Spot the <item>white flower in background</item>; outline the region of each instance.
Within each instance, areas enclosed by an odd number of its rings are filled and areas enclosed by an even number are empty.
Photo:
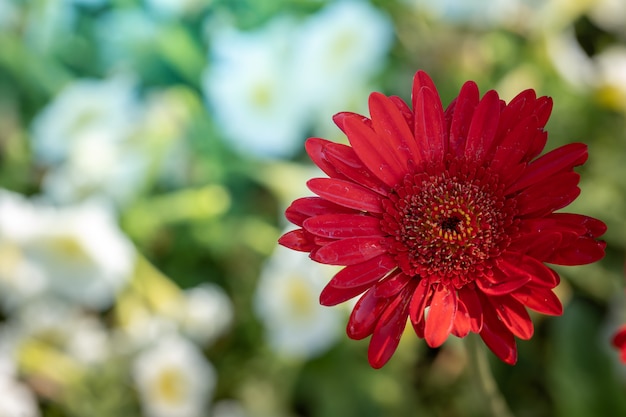
[[[247,417],[248,414],[245,409],[241,403],[235,400],[228,399],[224,399],[216,402],[213,406],[211,416],[214,417]]]
[[[319,304],[319,294],[330,277],[330,270],[326,266],[309,264],[306,254],[294,252],[278,247],[265,265],[259,279],[255,297],[255,310],[266,330],[266,337],[270,345],[277,353],[289,357],[305,359],[320,355],[333,345],[340,334],[342,314],[340,310],[325,308]]]
[[[232,303],[225,292],[218,285],[207,283],[185,290],[184,295],[184,304],[180,310],[181,330],[191,339],[203,346],[209,345],[226,332],[232,324],[234,316],[234,311]]]
[[[145,417],[202,417],[207,415],[207,409],[216,384],[216,373],[213,367],[200,350],[191,342],[179,336],[171,336],[160,340],[156,345],[140,353],[136,358],[132,370],[135,383],[139,393]]]
[[[164,301],[159,312],[138,306],[133,309],[125,316],[121,335],[132,347],[141,348],[154,343],[164,337],[168,337],[174,334],[182,334],[199,345],[204,347],[209,346],[229,329],[233,321],[234,311],[232,303],[224,291],[216,285],[207,283],[185,290],[180,297],[175,297],[170,300]]]
[[[18,380],[18,376],[17,365],[14,358],[13,349],[8,348],[6,342],[3,337],[0,342],[0,417],[38,417],[40,414],[35,397],[28,387]],[[0,336],[4,336],[4,332],[0,332]]]
[[[121,232],[107,206],[97,201],[90,201],[74,207],[57,208],[24,200],[20,195],[6,191],[0,191],[0,257],[11,260],[0,268],[0,285],[16,291],[3,295],[7,306],[19,304],[21,298],[35,295],[43,292],[91,309],[102,309],[110,306],[118,290],[125,285],[133,272],[135,257],[135,250],[128,238]],[[18,281],[32,279],[33,283],[24,284]]]
[[[203,89],[208,102],[209,110],[235,149],[250,155],[273,158],[291,156],[302,148],[308,123],[307,116],[306,99],[299,94],[293,81],[292,56],[291,46],[296,28],[294,22],[285,18],[276,18],[264,27],[254,31],[243,32],[228,26],[209,28],[209,39],[211,43],[210,64],[203,77]]]
[[[110,346],[108,333],[99,316],[88,314],[78,307],[50,297],[42,297],[21,306],[8,319],[3,337],[18,351],[30,343],[43,344],[48,348],[55,349],[82,364],[89,364],[100,363],[108,358],[110,351]]]
[[[378,9],[367,2],[354,0],[345,0],[332,3],[307,19],[303,24],[295,40],[295,71],[298,77],[297,82],[302,96],[309,100],[314,109],[327,110],[333,114],[341,110],[345,110],[355,93],[360,91],[378,71],[382,69],[387,60],[387,55],[393,39],[394,29],[391,20]]]
[[[31,138],[33,153],[36,160],[48,169],[42,184],[43,192],[54,201],[62,203],[75,202],[96,195],[103,195],[123,204],[141,188],[148,163],[145,150],[129,141],[142,115],[142,109],[136,97],[134,80],[120,76],[109,80],[78,80],[67,86],[34,118]]]

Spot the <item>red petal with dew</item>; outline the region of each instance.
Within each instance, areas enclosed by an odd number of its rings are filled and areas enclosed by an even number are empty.
[[[574,172],[566,172],[554,176],[524,190],[516,197],[517,201],[517,208],[520,216],[533,216],[537,217],[548,214],[566,206],[576,199],[580,193],[578,186],[580,175]]]
[[[467,138],[474,113],[479,101],[479,91],[476,83],[469,81],[464,84],[461,89],[454,105],[454,109],[450,127],[449,144],[449,151],[456,159],[463,157],[465,151]]]
[[[480,335],[484,342],[495,355],[507,364],[514,365],[517,361],[517,351],[515,339],[513,335],[503,323],[499,320],[495,311],[485,311],[483,325]],[[491,306],[489,310],[494,309]]]
[[[524,305],[529,308],[540,313],[548,315],[558,316],[562,315],[563,310],[561,302],[551,289],[532,285],[527,285],[512,293],[511,296],[518,300]]]
[[[532,321],[524,305],[511,296],[506,296],[498,297],[488,296],[487,298],[496,311],[502,322],[514,335],[522,339],[527,340],[532,337],[534,330]]]
[[[403,172],[407,173],[411,164],[419,165],[420,157],[420,151],[416,143],[411,130],[407,124],[405,118],[391,99],[379,93],[371,93],[369,100],[369,107],[374,129],[379,137],[390,145],[396,157],[402,165]]]
[[[327,214],[308,218],[304,221],[303,225],[306,230],[315,235],[334,239],[338,239],[354,237],[362,237],[383,236],[380,227],[380,220],[373,217],[361,214]]]
[[[374,192],[364,187],[352,182],[337,179],[327,178],[315,178],[308,181],[307,185],[311,191],[323,198],[345,207],[375,213],[382,213],[382,197]]]
[[[447,144],[448,140],[442,105],[436,90],[426,87],[422,87],[419,91],[415,103],[415,139],[422,156],[423,161],[438,163],[442,163],[447,150]]]
[[[386,184],[391,187],[395,186],[403,179],[407,172],[402,163],[397,157],[392,145],[383,140],[374,130],[359,118],[355,117],[347,117],[343,122],[348,139],[359,158],[371,172]]]
[[[588,157],[587,145],[580,143],[572,143],[553,150],[547,153],[529,164],[528,165],[523,175],[513,184],[506,191],[510,194],[531,186],[545,180],[550,177],[562,171],[570,171],[576,166],[584,164]]]
[[[377,323],[383,311],[390,304],[391,300],[382,298],[375,297],[372,290],[368,290],[359,300],[353,309],[348,322],[346,330],[349,337],[356,340],[362,339],[372,334]]]
[[[346,177],[338,171],[334,165],[329,162],[324,152],[325,147],[333,142],[320,138],[308,138],[305,143],[305,148],[307,153],[313,162],[325,173],[332,178],[346,179]]]
[[[450,290],[447,286],[441,285],[434,292],[430,305],[430,309],[426,318],[424,337],[429,346],[434,348],[440,346],[444,343],[451,331],[457,309],[456,291]]]
[[[291,222],[301,227],[307,218],[314,216],[331,213],[356,213],[356,211],[336,204],[319,197],[305,197],[294,200],[286,210],[285,213],[286,218]]]
[[[310,252],[319,246],[313,241],[313,236],[309,233],[302,229],[297,229],[286,233],[278,239],[278,243],[281,245],[293,250],[304,252]]]
[[[312,259],[323,264],[336,265],[354,265],[368,260],[382,254],[386,253],[386,249],[381,243],[381,239],[377,237],[354,237],[331,242],[320,248],[311,256]]]
[[[336,288],[346,288],[359,287],[365,285],[371,285],[387,275],[390,271],[396,267],[395,261],[390,255],[383,254],[364,262],[358,264],[347,266],[337,273],[331,280],[329,284]]]
[[[473,160],[483,162],[488,156],[488,151],[491,149],[492,143],[495,138],[497,130],[500,113],[500,104],[498,95],[496,91],[490,90],[483,96],[475,110],[470,126],[466,143],[464,156],[466,160]]]
[[[396,270],[383,280],[376,284],[374,288],[374,293],[377,297],[388,298],[393,297],[405,288],[407,284],[413,280],[413,278],[399,271],[401,270]]]
[[[399,294],[385,309],[380,319],[377,323],[371,338],[368,349],[368,359],[371,366],[376,369],[380,368],[387,363],[397,348],[403,332],[406,326],[410,299],[408,294],[413,288],[407,288],[407,290]]]
[[[358,157],[352,148],[349,146],[341,144],[330,143],[325,146],[323,151],[324,155],[330,164],[334,166],[336,170],[352,181],[368,188],[382,195],[388,195],[391,189],[374,175],[369,170]]]
[[[458,298],[463,302],[467,310],[470,317],[470,330],[478,334],[481,331],[483,323],[483,313],[482,304],[478,295],[476,292],[475,288],[471,288],[467,285],[458,290]]]

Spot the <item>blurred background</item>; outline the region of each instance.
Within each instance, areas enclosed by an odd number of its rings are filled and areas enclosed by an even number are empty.
[[[375,90],[409,99],[412,76],[417,69],[425,70],[434,78],[445,106],[456,96],[464,80],[476,80],[482,92],[495,88],[506,101],[528,87],[554,99],[547,150],[576,140],[589,144],[589,161],[582,169],[582,195],[568,210],[598,217],[608,224],[606,258],[593,266],[558,268],[563,278],[557,291],[566,309],[562,317],[535,317],[536,335],[529,341],[519,341],[519,363],[512,368],[489,356],[500,389],[516,416],[626,416],[626,369],[608,343],[612,333],[626,318],[624,295],[624,257],[626,232],[626,1],[615,0],[0,0],[0,417],[207,417],[484,416],[462,341],[451,337],[442,348],[431,350],[409,330],[392,360],[380,371],[367,364],[367,341],[350,341],[344,331],[350,304],[328,309],[318,305],[318,293],[336,270],[310,262],[306,255],[277,247],[276,240],[289,226],[281,214],[292,199],[309,194],[304,181],[320,174],[303,152],[303,142],[310,135],[345,141],[330,119],[335,112],[349,110],[367,114],[367,95]]]

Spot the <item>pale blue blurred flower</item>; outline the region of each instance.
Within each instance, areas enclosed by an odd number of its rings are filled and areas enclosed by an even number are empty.
[[[520,14],[520,10],[540,6],[543,2],[536,0],[428,0],[406,0],[419,11],[425,11],[429,14],[439,19],[453,23],[463,23],[479,27],[484,27],[484,25],[499,25],[519,18]]]
[[[307,122],[306,98],[300,96],[293,79],[291,43],[296,29],[295,23],[290,19],[276,18],[263,28],[248,32],[239,31],[231,27],[221,27],[210,33],[211,48],[208,67],[203,78],[203,86],[210,111],[228,139],[236,149],[244,153],[270,158],[291,156],[300,148],[304,139]]]

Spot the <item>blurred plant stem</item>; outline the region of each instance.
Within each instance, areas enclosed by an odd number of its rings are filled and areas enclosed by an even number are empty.
[[[470,378],[475,379],[477,383],[477,387],[484,403],[489,412],[488,416],[495,417],[515,417],[510,410],[506,401],[499,390],[490,368],[484,344],[478,334],[470,333],[466,338],[465,344],[468,355]]]

